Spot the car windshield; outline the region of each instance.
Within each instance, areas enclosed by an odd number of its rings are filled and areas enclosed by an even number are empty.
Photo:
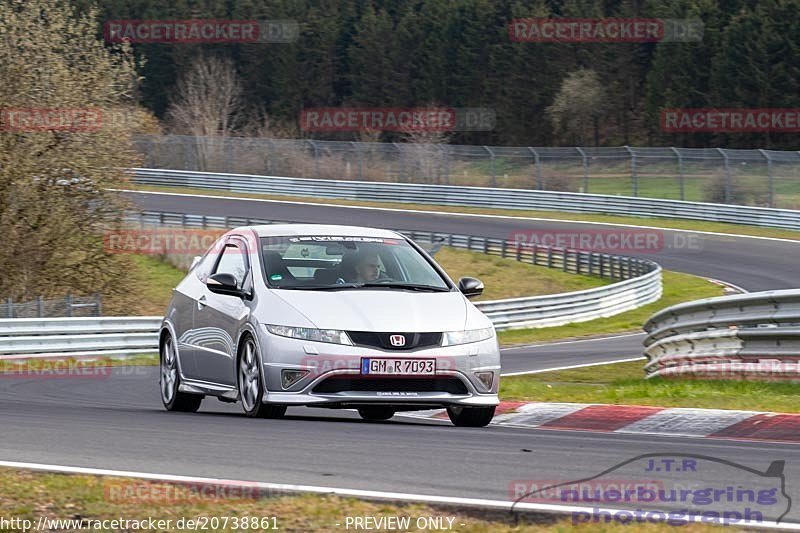
[[[378,238],[374,237],[313,235],[313,236],[267,237],[261,239],[261,251],[267,281],[270,287],[286,289],[331,290],[360,289],[366,288],[426,291],[449,291],[450,286],[429,261],[403,238]]]

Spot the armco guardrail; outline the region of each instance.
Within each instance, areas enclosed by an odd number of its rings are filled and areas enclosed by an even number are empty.
[[[531,209],[610,214],[630,216],[678,218],[800,230],[800,211],[757,207],[635,197],[517,189],[381,182],[349,181],[215,173],[140,168],[132,170],[134,182],[147,185],[200,188],[238,192],[344,199],[512,209]]]
[[[162,317],[102,317],[0,319],[0,359],[7,359],[64,356],[120,355],[142,353],[152,353],[158,351],[158,332]]]
[[[610,316],[653,302],[660,298],[662,290],[660,266],[649,260],[609,254],[520,243],[501,239],[433,232],[402,230],[397,230],[417,242],[426,241],[518,260],[535,265],[556,268],[568,273],[592,275],[621,281],[603,287],[561,294],[478,302],[474,304],[488,315],[498,330],[527,327],[546,327]],[[199,228],[216,227],[227,228],[258,224],[272,224],[279,221],[234,217],[217,217],[157,212],[144,212],[128,215],[128,220],[143,225],[194,227]]]
[[[645,354],[649,360],[645,368],[649,376],[719,379],[755,379],[800,380],[800,289],[788,289],[710,298],[681,304],[664,309],[649,319],[644,327],[648,335],[645,340]]]
[[[236,137],[157,135],[134,135],[134,145],[144,157],[146,167],[193,171],[272,175],[302,178],[481,186],[651,197],[797,209],[800,180],[800,152],[752,149],[610,146],[603,147],[575,146],[497,146],[418,143],[414,142],[363,142]]]

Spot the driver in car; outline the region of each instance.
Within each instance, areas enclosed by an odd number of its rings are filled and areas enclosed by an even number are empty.
[[[380,268],[380,262],[377,254],[373,252],[363,252],[358,257],[354,268],[355,274],[353,282],[360,283],[366,283],[375,281],[379,279],[381,273]]]

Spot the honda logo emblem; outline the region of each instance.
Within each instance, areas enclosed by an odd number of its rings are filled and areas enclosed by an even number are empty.
[[[390,340],[390,344],[395,347],[400,347],[405,346],[406,342],[406,339],[404,335],[391,335],[389,339]]]

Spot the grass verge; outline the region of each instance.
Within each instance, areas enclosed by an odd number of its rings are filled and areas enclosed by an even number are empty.
[[[210,195],[224,197],[238,197],[312,203],[361,206],[394,209],[496,215],[526,218],[526,217],[629,225],[648,226],[667,229],[679,229],[693,231],[701,231],[800,240],[800,232],[791,230],[724,223],[693,220],[575,213],[556,211],[485,208],[392,202],[382,202],[340,199],[325,199],[280,195],[266,195],[253,193],[220,191],[200,188],[162,187],[127,184],[128,188],[132,190]]]
[[[565,273],[559,270],[520,262],[513,259],[497,257],[481,253],[447,247],[443,247],[436,253],[435,258],[453,280],[457,281],[462,276],[478,277],[485,284],[485,290],[482,296],[472,301],[490,300],[560,293],[587,289],[607,285],[609,281],[597,277]]]
[[[505,346],[510,345],[552,341],[561,339],[582,337],[605,334],[633,332],[640,331],[643,324],[651,315],[661,309],[682,302],[722,295],[724,291],[722,287],[699,277],[681,273],[667,271],[663,273],[663,295],[658,301],[639,308],[610,317],[555,327],[501,331],[497,334],[501,344]]]
[[[212,531],[231,531],[234,518],[266,518],[265,527],[240,527],[238,531],[271,531],[274,523],[281,532],[337,532],[353,528],[345,528],[347,517],[409,517],[411,525],[407,531],[432,531],[444,529],[462,532],[537,532],[590,531],[611,532],[621,531],[627,526],[599,524],[572,526],[570,518],[541,515],[522,515],[518,522],[509,513],[436,507],[420,504],[399,504],[367,501],[324,495],[294,495],[270,496],[263,499],[235,497],[213,499],[200,493],[197,487],[185,487],[137,480],[81,475],[38,473],[2,468],[0,472],[0,508],[5,519],[31,520],[35,527],[40,517],[80,521],[89,526],[100,520],[171,520],[171,525],[157,528],[162,531],[187,531],[192,527],[177,528],[179,519],[198,521]],[[637,530],[652,532],[673,531],[674,525],[637,524]],[[417,528],[419,518],[441,518],[446,527]],[[681,529],[694,533],[715,531],[710,526],[690,525]],[[213,518],[221,524],[227,516],[229,528],[211,527]],[[245,489],[238,494],[257,495],[256,489]],[[374,531],[398,531],[379,527],[370,529]],[[128,530],[152,530],[147,527]],[[79,530],[74,526],[60,529]],[[85,526],[81,530],[93,529]]]
[[[799,413],[800,407],[797,402],[798,384],[750,381],[692,380],[673,380],[657,378],[645,380],[643,368],[645,361],[636,361],[521,376],[508,377],[501,380],[500,397],[505,400],[617,404],[718,409],[731,409]]]

